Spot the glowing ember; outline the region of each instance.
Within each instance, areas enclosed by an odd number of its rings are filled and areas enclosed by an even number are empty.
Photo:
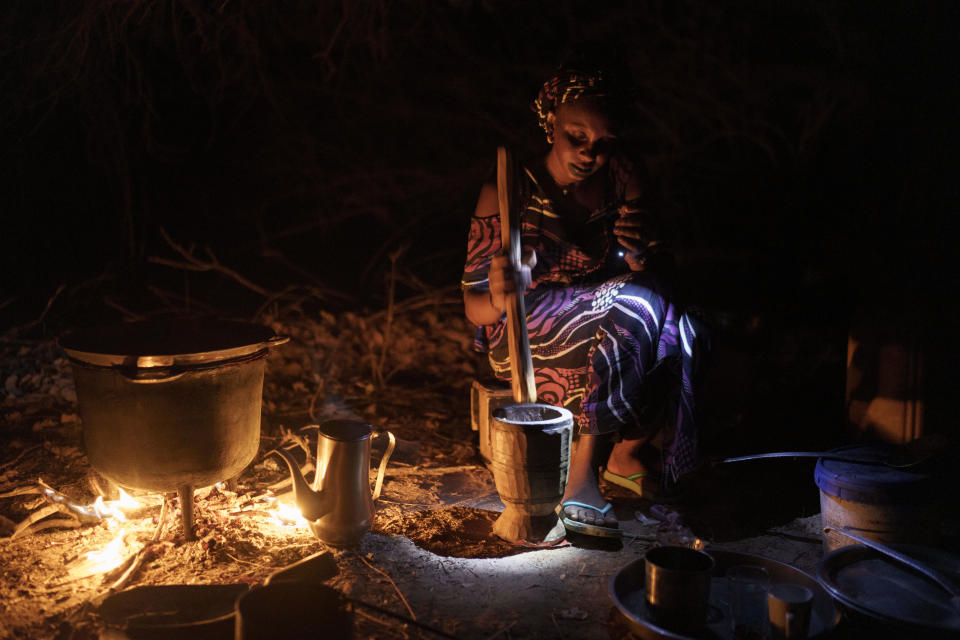
[[[296,506],[285,503],[279,502],[269,512],[276,522],[282,526],[291,527],[301,527],[306,528],[308,524],[307,520],[303,517],[300,511]]]

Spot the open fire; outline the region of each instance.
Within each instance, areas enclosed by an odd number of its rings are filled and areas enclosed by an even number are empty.
[[[110,622],[97,613],[103,599],[138,588],[145,591],[163,587],[260,585],[276,571],[326,549],[293,504],[289,473],[275,457],[265,457],[262,452],[280,446],[299,447],[296,457],[301,471],[308,476],[316,469],[308,460],[318,453],[311,433],[301,433],[299,418],[281,426],[275,421],[259,435],[258,454],[240,474],[216,475],[233,480],[220,484],[198,481],[191,490],[195,507],[195,541],[183,537],[181,500],[174,489],[132,486],[126,496],[101,481],[99,488],[90,480],[109,475],[108,469],[97,467],[79,444],[81,419],[74,414],[47,419],[48,409],[23,403],[17,405],[16,425],[23,437],[13,443],[0,465],[0,499],[8,576],[4,597],[0,636],[9,628],[31,630],[61,625],[66,635],[76,630],[76,637],[90,637]],[[391,582],[376,569],[387,569],[393,556],[373,549],[361,557],[350,554],[342,558],[340,580],[334,586],[346,593],[356,592],[377,603],[408,613]],[[373,527],[377,533],[404,532],[420,521],[411,514],[437,502],[437,497],[424,492],[413,468],[401,468],[398,476],[391,466],[389,485],[409,488],[385,496]],[[434,432],[444,425],[464,423],[450,419],[444,400],[432,402],[426,426],[414,411],[392,411],[403,420],[385,420],[372,413],[369,421],[381,428],[402,428],[409,433]],[[273,382],[264,396],[279,404],[268,411],[298,409],[304,393],[284,395],[292,385]],[[459,444],[454,457],[438,458],[446,469],[459,468],[470,448]],[[394,457],[409,466],[420,459],[420,445],[405,450],[406,457]],[[390,569],[386,571],[399,584],[414,573]],[[490,481],[470,476],[469,486],[490,490]],[[431,522],[432,532],[452,524],[445,519]],[[399,623],[378,623],[364,618],[361,624],[395,626]],[[457,500],[468,494],[458,483]],[[337,405],[335,414],[356,408]],[[312,421],[320,420],[320,394],[315,415]],[[362,402],[373,394],[361,387]],[[406,397],[395,400],[406,408]]]
[[[77,563],[71,572],[79,577],[109,572],[123,564],[127,557],[125,539],[129,529],[122,529],[111,542],[101,549],[86,552],[82,561]]]
[[[12,537],[23,537],[50,528],[82,528],[100,526],[114,534],[107,543],[78,555],[68,568],[70,579],[80,579],[102,574],[108,579],[121,568],[127,566],[130,570],[149,545],[159,543],[169,521],[176,522],[176,514],[170,508],[176,500],[159,494],[146,494],[135,498],[121,488],[117,488],[119,497],[110,501],[100,494],[92,503],[84,504],[49,486],[41,478],[35,486],[21,488],[0,497],[8,497],[38,494],[38,499],[32,503],[34,510],[25,520],[18,524]],[[227,489],[223,482],[196,491],[197,502],[205,515],[224,520],[242,517],[255,521],[259,528],[273,529],[274,535],[295,529],[307,529],[308,524],[297,507],[270,489],[254,495],[242,495]]]
[[[92,504],[83,506],[75,503],[41,481],[44,496],[54,504],[64,504],[71,512],[76,514],[82,522],[87,520],[98,521],[111,518],[121,522],[126,522],[127,518],[123,510],[138,510],[142,505],[121,488],[118,488],[120,499],[108,501],[99,495]]]
[[[291,504],[280,502],[276,502],[275,507],[270,512],[276,522],[280,525],[286,527],[300,527],[304,528],[308,527],[308,523],[301,513],[299,508]]]

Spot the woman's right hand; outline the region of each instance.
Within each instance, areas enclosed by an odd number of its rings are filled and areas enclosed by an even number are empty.
[[[523,251],[520,264],[516,270],[512,266],[509,256],[501,252],[493,256],[489,271],[489,292],[491,305],[501,312],[505,311],[508,305],[508,296],[518,291],[524,292],[532,283],[532,271],[538,262],[535,251],[529,249]]]

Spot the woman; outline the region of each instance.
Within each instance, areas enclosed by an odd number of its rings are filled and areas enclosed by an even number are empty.
[[[617,153],[617,136],[629,111],[629,93],[622,75],[589,63],[568,63],[543,85],[534,105],[551,150],[544,156],[525,163],[520,188],[523,261],[520,271],[539,401],[571,409],[580,429],[559,514],[566,527],[585,534],[616,537],[620,534],[616,517],[600,492],[594,460],[606,438],[617,440],[602,468],[605,479],[657,500],[694,466],[697,442],[692,388],[698,324],[674,305],[665,275],[673,261],[658,237],[651,216],[640,209],[641,185],[629,162]],[[471,224],[467,258],[462,282],[466,315],[478,328],[478,340],[488,348],[491,365],[498,377],[509,379],[504,298],[515,290],[513,270],[507,257],[500,252],[499,210],[496,184],[483,185]],[[662,456],[651,441],[661,434]]]

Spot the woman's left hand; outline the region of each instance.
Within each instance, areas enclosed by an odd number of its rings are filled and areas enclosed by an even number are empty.
[[[619,218],[615,221],[613,232],[622,249],[624,259],[632,271],[643,271],[647,266],[647,260],[660,243],[659,233],[654,216],[633,206],[624,205],[619,208]]]

